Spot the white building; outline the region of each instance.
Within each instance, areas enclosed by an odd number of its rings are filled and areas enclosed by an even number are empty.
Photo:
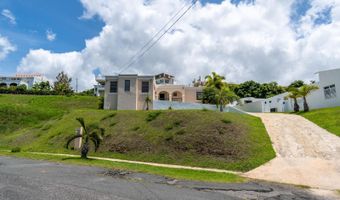
[[[43,75],[39,74],[17,74],[14,76],[0,76],[0,87],[8,87],[13,86],[26,85],[28,89],[32,88],[35,83],[38,83],[43,81],[47,81],[47,80]]]
[[[318,90],[314,91],[307,97],[307,101],[310,109],[314,109],[332,107],[340,106],[340,69],[333,69],[317,72],[319,79],[315,84],[320,88]],[[266,99],[262,99],[248,98],[242,99],[242,103],[241,103],[236,107],[247,112],[290,112],[294,111],[294,104],[293,99],[288,99],[288,92]],[[301,111],[303,109],[303,100],[299,97],[298,102]]]

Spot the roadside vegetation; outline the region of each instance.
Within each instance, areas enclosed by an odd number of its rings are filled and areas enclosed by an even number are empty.
[[[21,152],[30,151],[62,153],[79,154],[79,150],[65,149],[66,141],[75,136],[75,129],[81,126],[76,118],[83,117],[88,125],[95,123],[106,131],[97,152],[90,151],[90,155],[162,163],[215,168],[242,171],[250,170],[266,162],[275,157],[270,140],[262,123],[258,118],[245,115],[199,110],[138,111],[116,111],[98,110],[96,97],[64,96],[36,96],[14,95],[0,95],[0,102],[0,119],[1,123],[0,136],[0,148],[9,150],[15,147],[19,147]],[[91,145],[92,150],[96,149]],[[70,143],[70,148],[74,144]]]
[[[298,114],[302,116],[313,122],[321,127],[338,136],[340,136],[340,107],[332,107],[334,108],[329,108],[313,110],[309,112],[302,112]]]

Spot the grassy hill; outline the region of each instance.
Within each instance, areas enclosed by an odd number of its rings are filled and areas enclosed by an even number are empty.
[[[321,127],[338,136],[340,136],[340,107],[332,107],[334,108],[329,108],[313,110],[309,112],[305,113],[300,113],[300,115],[315,123]]]
[[[97,123],[106,130],[106,134],[102,145],[97,153],[90,153],[94,155],[135,160],[177,164],[245,171],[252,169],[272,159],[275,155],[270,140],[260,119],[250,116],[237,114],[198,110],[147,111],[111,111],[97,110],[96,97],[67,97],[45,96],[24,96],[2,95],[0,99],[0,122],[2,128],[0,132],[0,148],[10,148],[18,146],[27,151],[58,152],[76,153],[78,152],[64,149],[65,141],[74,134],[75,128],[79,126],[75,118],[83,116],[87,123]]]

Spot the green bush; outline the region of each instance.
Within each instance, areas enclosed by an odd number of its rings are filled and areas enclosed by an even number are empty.
[[[98,100],[98,109],[104,109],[104,97],[99,97]]]
[[[12,153],[16,153],[21,152],[21,148],[19,147],[15,147],[11,149],[11,151]]]
[[[147,122],[150,122],[156,119],[161,113],[161,111],[151,111],[153,112],[149,112],[148,115],[146,119]]]

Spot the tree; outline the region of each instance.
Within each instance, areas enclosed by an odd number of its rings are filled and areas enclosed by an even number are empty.
[[[51,86],[49,82],[50,81],[44,81],[36,83],[35,83],[32,88],[33,90],[38,91],[49,91],[51,90]]]
[[[65,95],[72,94],[73,92],[73,90],[71,86],[72,78],[69,78],[67,74],[62,71],[61,74],[60,72],[56,78],[56,82],[54,82],[54,90],[57,94],[61,95]]]
[[[211,75],[206,76],[205,89],[204,87],[203,94],[203,99],[205,102],[217,104],[215,105],[220,108],[220,111],[223,112],[223,108],[229,103],[237,99],[238,98],[236,94],[230,90],[227,83],[225,81],[225,77],[221,76],[214,72],[213,71]]]
[[[239,84],[239,85],[235,90],[236,95],[242,98],[248,97],[261,98],[260,92],[261,84],[257,82],[250,80],[252,81],[247,81],[243,83]]]
[[[226,84],[224,81],[225,81],[225,77],[223,76],[218,75],[216,72],[212,72],[212,75],[208,75],[204,78],[206,79],[205,86],[208,87],[215,88],[219,90],[223,88]]]
[[[308,112],[309,110],[309,105],[308,105],[306,97],[313,91],[317,90],[318,88],[319,90],[319,87],[315,85],[308,85],[307,84],[303,85],[303,86],[299,88],[299,92],[300,96],[302,96],[304,102],[303,106],[304,104],[304,112]]]
[[[228,104],[232,102],[237,100],[239,97],[227,87],[225,86],[216,92],[216,106],[220,108],[220,112],[223,112],[224,107]]]
[[[298,88],[292,87],[291,87],[288,89],[289,93],[287,97],[293,99],[294,101],[294,110],[295,112],[299,112],[300,108],[300,107],[297,102],[297,98],[301,97],[300,93]]]
[[[69,139],[68,140],[66,144],[66,148],[68,148],[71,142],[78,138],[82,138],[81,153],[81,158],[86,159],[87,159],[87,156],[90,149],[90,141],[93,142],[95,150],[96,151],[97,151],[100,145],[104,135],[104,129],[98,127],[98,125],[94,124],[87,126],[86,126],[83,118],[77,118],[76,120],[79,122],[83,130],[83,134],[81,135],[76,135],[72,137]]]
[[[293,82],[287,87],[289,88],[293,88],[291,87],[298,88],[299,88],[303,86],[304,85],[304,81],[300,80],[297,80]]]
[[[146,110],[149,110],[149,105],[152,101],[152,100],[149,95],[145,98],[146,108]]]

